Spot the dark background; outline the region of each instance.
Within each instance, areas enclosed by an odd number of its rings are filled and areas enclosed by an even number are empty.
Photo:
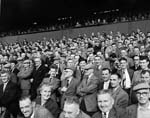
[[[113,9],[118,9],[122,11],[127,11],[127,12],[131,11],[146,10],[150,8],[148,3],[144,0],[1,0],[1,7],[0,26],[0,31],[4,31],[23,26],[27,24],[33,24],[33,22],[42,23],[55,23],[57,18],[67,16],[79,16],[77,17],[88,15],[93,12],[95,12]]]

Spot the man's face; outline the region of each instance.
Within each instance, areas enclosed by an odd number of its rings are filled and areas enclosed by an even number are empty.
[[[25,117],[26,118],[31,116],[33,112],[33,105],[31,101],[32,100],[26,99],[21,101],[20,100],[19,104],[21,112],[22,112]]]
[[[149,102],[150,90],[148,89],[140,89],[142,90],[138,90],[136,93],[136,94],[139,104],[143,105]]]
[[[145,52],[145,46],[143,44],[140,48],[141,53],[142,52]]]
[[[148,66],[149,62],[146,61],[148,60],[140,60],[140,65],[142,69],[146,69]]]
[[[65,78],[71,77],[73,75],[73,71],[70,69],[66,69],[65,72]]]
[[[45,100],[48,100],[50,98],[51,94],[51,88],[48,86],[43,86],[41,89],[41,93],[40,91],[41,95],[41,98]]]
[[[139,62],[139,56],[135,56],[134,59],[134,63],[135,65],[139,65],[140,60]]]
[[[67,118],[76,118],[79,113],[79,106],[75,104],[64,104],[64,110],[63,108],[64,113],[64,117]]]
[[[2,75],[1,73],[1,79],[3,83],[7,83],[9,80],[9,75],[7,73],[3,73]]]
[[[79,64],[82,69],[85,67],[86,63],[85,61],[81,61]]]
[[[74,64],[73,60],[68,60],[67,65],[67,67],[71,67],[75,65]]]
[[[102,52],[99,51],[95,54],[100,57],[102,56]]]
[[[122,57],[126,57],[127,55],[127,54],[126,50],[121,50],[121,55]]]
[[[134,53],[135,55],[139,55],[140,53],[140,52],[139,48],[134,48]]]
[[[100,65],[102,61],[100,57],[95,57],[94,62],[97,64],[95,65]]]
[[[145,74],[141,74],[141,78],[146,81],[149,82],[150,82],[150,75],[147,71]]]
[[[49,72],[49,73],[52,77],[56,76],[56,69],[55,68],[51,68]]]
[[[120,63],[122,69],[126,69],[127,67],[127,62],[125,60],[121,60]]]
[[[112,88],[114,88],[118,87],[121,81],[118,77],[117,75],[111,75],[110,78],[110,83]]]
[[[30,66],[30,62],[26,60],[23,62],[23,66],[26,68]]]
[[[107,112],[110,111],[114,103],[114,101],[110,95],[111,94],[102,94],[97,96],[98,104],[99,109],[103,112]]]
[[[36,68],[37,67],[41,65],[41,59],[40,58],[36,58],[34,60]]]
[[[102,73],[102,78],[104,81],[108,81],[110,78],[110,74],[108,70],[103,70]]]

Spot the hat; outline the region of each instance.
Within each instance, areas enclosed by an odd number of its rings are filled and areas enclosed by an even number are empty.
[[[68,69],[72,70],[74,72],[75,71],[75,67],[66,67],[65,70]]]
[[[10,63],[6,63],[4,66],[4,68],[11,68],[11,67]]]
[[[17,64],[17,61],[15,60],[10,60],[10,64],[11,63]]]
[[[150,87],[149,83],[143,80],[139,81],[137,81],[133,87],[133,91],[135,91],[143,89],[149,89]]]
[[[22,57],[18,57],[17,60],[18,61],[22,61],[24,59]]]
[[[90,63],[91,64],[87,64],[85,67],[84,65],[84,69],[94,69],[95,68],[94,64]]]

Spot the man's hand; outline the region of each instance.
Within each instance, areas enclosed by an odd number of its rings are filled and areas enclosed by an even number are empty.
[[[66,92],[67,88],[65,87],[61,88],[62,93],[63,92]]]

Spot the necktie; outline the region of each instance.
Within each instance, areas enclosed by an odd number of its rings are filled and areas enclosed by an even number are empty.
[[[3,86],[3,93],[5,91],[6,85],[5,83]]]
[[[67,89],[69,85],[69,80],[67,78]]]
[[[102,115],[102,118],[107,118],[106,113],[105,111]]]
[[[122,88],[125,88],[125,84],[126,78],[125,71],[123,71],[122,74]]]

